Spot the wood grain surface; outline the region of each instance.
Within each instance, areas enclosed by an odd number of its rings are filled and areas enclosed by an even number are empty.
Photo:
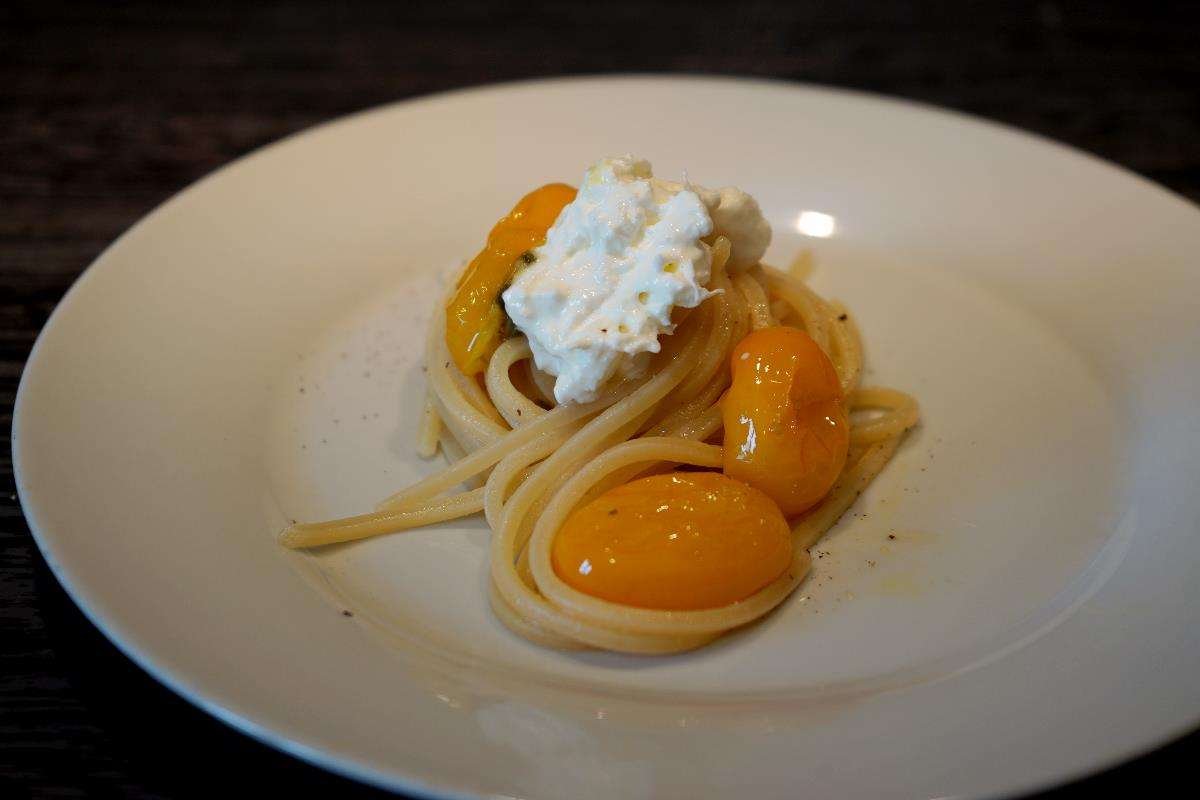
[[[166,198],[214,169],[265,143],[333,117],[383,103],[445,89],[544,75],[647,70],[764,75],[867,90],[938,104],[1029,129],[1097,154],[1200,201],[1200,15],[1195,4],[904,2],[691,3],[615,2],[257,3],[211,1],[203,3],[0,3],[0,423],[7,432],[19,377],[35,337],[64,291],[105,245]],[[0,797],[224,797],[256,788],[277,796],[369,797],[380,793],[307,766],[234,732],[162,688],[109,644],[65,596],[36,549],[17,503],[7,438],[0,456]],[[1200,737],[1192,736],[1150,756],[1045,795],[1058,799],[1142,788],[1200,756]]]

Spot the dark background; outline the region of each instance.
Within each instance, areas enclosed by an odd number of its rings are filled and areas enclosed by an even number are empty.
[[[1200,201],[1200,15],[1195,4],[939,3],[851,2],[687,4],[625,2],[493,4],[447,0],[435,4],[207,3],[0,4],[0,424],[7,432],[19,376],[34,338],[62,293],[108,242],[173,193],[214,169],[267,142],[349,111],[443,89],[549,74],[652,70],[766,75],[880,92],[946,106],[1043,133],[1121,164]],[[163,689],[114,649],[81,615],[49,574],[18,509],[6,437],[0,463],[0,797],[208,797],[260,786],[275,795],[322,793],[340,797],[378,796],[375,792],[300,763],[237,734]],[[1146,758],[1046,796],[1061,800],[1108,790],[1144,792],[1200,756],[1200,736],[1194,735]]]

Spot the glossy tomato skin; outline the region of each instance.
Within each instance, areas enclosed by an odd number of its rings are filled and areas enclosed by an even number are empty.
[[[465,375],[475,375],[484,371],[491,356],[504,338],[505,320],[499,297],[519,267],[522,255],[544,243],[547,232],[565,206],[574,200],[577,190],[565,184],[548,184],[524,196],[508,215],[498,221],[491,231],[486,244],[465,269],[446,308],[446,341],[453,361]]]
[[[720,607],[745,599],[780,577],[792,564],[792,540],[789,526],[776,505],[762,492],[717,472],[678,472],[647,477],[614,488],[574,512],[557,533],[551,553],[553,569],[564,582],[582,592],[623,605],[664,610],[686,610]]]
[[[731,355],[732,384],[722,403],[724,431],[724,473],[745,482],[769,495],[789,518],[810,508],[828,493],[844,466],[849,444],[849,429],[845,401],[836,370],[829,358],[805,332],[789,326],[775,326],[757,330],[741,340]]]

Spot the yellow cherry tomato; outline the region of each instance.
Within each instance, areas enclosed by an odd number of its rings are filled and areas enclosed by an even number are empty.
[[[500,303],[500,296],[519,267],[522,256],[545,241],[546,234],[563,208],[575,198],[576,190],[564,184],[549,184],[530,193],[521,199],[511,212],[494,226],[484,247],[466,268],[446,309],[446,341],[454,362],[465,375],[472,376],[483,372],[492,354],[505,337],[505,315]]]
[[[732,384],[722,403],[724,431],[724,473],[756,487],[771,497],[787,517],[799,514],[816,504],[831,488],[845,464],[849,442],[849,427],[843,394],[835,368],[820,347],[803,331],[786,325],[760,329],[743,338],[731,355]]]
[[[747,598],[780,577],[792,564],[792,542],[789,526],[777,506],[763,492],[716,472],[678,472],[639,479],[614,488],[574,512],[556,535],[552,548],[552,566],[565,583],[587,594],[621,604],[651,609],[682,610],[720,607]]]

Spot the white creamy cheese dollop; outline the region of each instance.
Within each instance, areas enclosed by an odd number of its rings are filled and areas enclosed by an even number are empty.
[[[715,190],[690,184],[685,187],[696,192],[708,211],[713,224],[713,234],[724,236],[730,240],[731,248],[726,267],[731,273],[742,271],[758,263],[764,255],[772,237],[770,225],[763,216],[757,201],[750,195],[735,187],[725,187]],[[685,188],[684,184],[654,180],[655,184],[667,191],[679,191]]]
[[[587,171],[576,199],[565,207],[547,234],[546,243],[533,251],[534,262],[520,272],[502,296],[506,313],[528,340],[537,368],[556,377],[554,393],[558,403],[592,401],[613,377],[633,377],[644,371],[650,354],[660,351],[659,335],[673,333],[671,314],[674,307],[695,308],[711,293],[704,287],[711,275],[711,251],[701,239],[715,232],[729,236],[740,269],[757,262],[769,243],[770,230],[753,198],[737,189],[712,190],[654,179],[647,161],[628,156],[600,160]]]

